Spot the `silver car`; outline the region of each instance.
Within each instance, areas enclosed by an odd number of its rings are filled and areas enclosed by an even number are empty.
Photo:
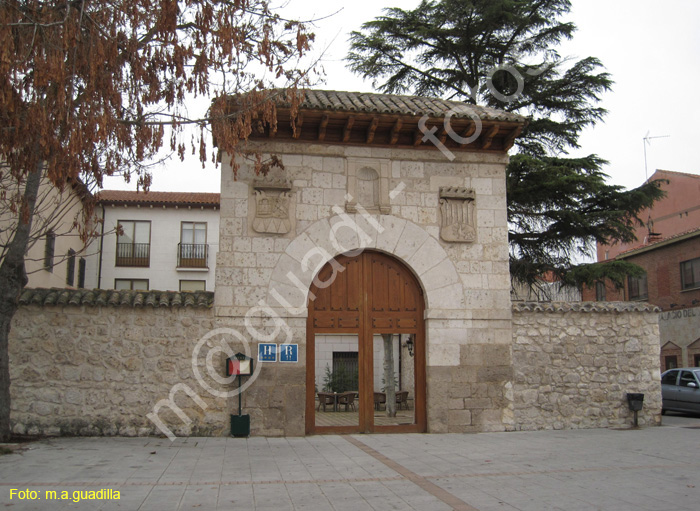
[[[664,372],[661,377],[662,395],[662,414],[668,410],[675,411],[693,413],[700,413],[700,367],[694,367],[692,368],[678,368],[669,370]]]

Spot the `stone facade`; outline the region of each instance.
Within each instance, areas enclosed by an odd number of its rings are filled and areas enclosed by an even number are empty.
[[[510,345],[512,340],[505,193],[506,155],[460,152],[452,162],[434,148],[397,149],[268,142],[252,148],[281,156],[285,170],[270,174],[269,180],[292,182],[290,214],[293,221],[289,234],[273,235],[256,232],[251,223],[255,217],[254,187],[258,180],[249,166],[242,164],[235,180],[230,168],[223,167],[221,194],[221,235],[217,266],[216,318],[218,327],[242,328],[246,314],[262,322],[266,313],[250,311],[263,303],[290,327],[293,342],[300,344],[299,365],[266,367],[277,379],[300,390],[295,396],[303,400],[305,384],[306,305],[308,288],[318,269],[332,257],[354,249],[375,249],[394,256],[413,270],[425,292],[426,310],[428,430],[432,432],[450,432],[502,430],[513,427]],[[472,243],[447,243],[440,238],[440,191],[444,186],[472,190],[475,233]],[[375,169],[379,180],[386,178],[386,184],[378,183],[379,196],[388,195],[390,212],[383,214],[369,210],[346,213],[346,204],[364,207],[361,202],[351,200],[348,191],[348,162],[358,169]],[[285,411],[273,406],[271,411],[258,405],[272,402],[274,393],[272,389],[263,396],[256,395],[249,413],[262,415],[260,434],[302,434],[298,405]],[[477,413],[472,411],[475,398],[481,405]]]
[[[373,431],[372,391],[390,384],[394,357],[386,357],[386,380],[369,389],[371,341],[376,334],[409,334],[411,341],[411,381],[415,382],[413,422],[392,422],[386,430],[452,433],[569,427],[625,426],[630,422],[624,392],[645,392],[647,399],[640,423],[658,424],[660,405],[658,324],[655,313],[645,305],[537,306],[511,304],[505,173],[509,149],[525,124],[525,118],[484,108],[411,97],[309,90],[295,129],[287,128],[279,110],[277,127],[259,125],[245,147],[265,160],[273,154],[281,163],[264,176],[256,175],[250,159],[239,157],[236,176],[229,162],[222,166],[219,249],[216,259],[216,294],[85,292],[28,293],[12,329],[13,428],[19,433],[227,435],[230,414],[249,413],[252,436],[298,436],[328,426],[314,423],[316,350],[306,353],[320,335],[357,334],[361,400],[355,425],[335,429]],[[241,381],[223,376],[224,358],[239,353],[255,357],[259,343],[297,344],[298,362],[254,362],[254,375]],[[334,259],[343,253],[347,271],[329,304],[311,294],[334,282],[318,275],[335,274]],[[335,314],[332,326],[314,324],[323,314]],[[461,133],[469,142],[449,141],[448,131]],[[347,311],[353,311],[355,324],[341,325]],[[395,356],[409,350],[407,340]]]
[[[518,429],[548,429],[610,427],[628,427],[632,423],[633,412],[629,411],[626,393],[645,393],[643,409],[637,416],[640,426],[661,425],[660,373],[658,369],[659,345],[658,309],[644,304],[617,303],[579,304],[554,303],[550,304],[515,303],[513,318],[513,348],[515,419]]]
[[[237,396],[222,397],[210,394],[193,374],[192,355],[199,340],[214,330],[217,323],[211,308],[194,306],[154,307],[150,305],[82,305],[75,299],[73,304],[24,304],[12,324],[10,349],[13,432],[20,434],[76,435],[150,435],[162,433],[147,415],[176,388],[174,401],[190,421],[189,425],[165,406],[157,415],[175,435],[228,435],[229,413],[236,413]],[[513,305],[513,345],[486,348],[476,342],[460,346],[460,367],[429,367],[429,399],[432,431],[523,430],[630,426],[633,417],[626,404],[626,392],[645,393],[644,408],[639,414],[639,425],[659,425],[661,406],[658,361],[658,313],[646,305],[584,305],[520,303]],[[252,435],[304,435],[305,367],[301,364],[265,366],[264,373],[242,394],[244,411],[251,414]],[[263,330],[263,320],[251,318],[239,324],[241,333]],[[185,384],[206,404],[204,409],[177,384]],[[290,330],[302,330],[303,320],[289,322]],[[495,413],[498,405],[511,413],[503,424],[504,412]],[[213,364],[223,366],[222,355]]]
[[[174,400],[192,422],[188,426],[167,407],[158,415],[178,435],[225,435],[228,431],[229,410],[226,402],[216,399],[200,388],[193,374],[191,361],[193,348],[200,337],[211,329],[214,323],[213,310],[208,307],[163,307],[123,305],[83,305],[75,304],[52,305],[28,304],[21,307],[13,319],[10,341],[11,396],[11,420],[15,434],[75,435],[152,435],[161,433],[147,416],[159,401],[168,398],[175,384],[184,384],[196,392],[207,405],[205,411],[183,391],[176,392]]]

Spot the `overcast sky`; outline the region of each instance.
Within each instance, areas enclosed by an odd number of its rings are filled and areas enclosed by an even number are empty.
[[[645,180],[644,137],[666,137],[651,139],[646,147],[648,175],[659,169],[700,174],[700,162],[697,152],[700,84],[700,0],[670,0],[662,2],[647,0],[572,0],[573,8],[568,18],[579,27],[573,39],[560,46],[560,55],[581,58],[592,56],[599,58],[615,82],[612,91],[604,95],[602,106],[610,112],[603,122],[584,133],[580,140],[581,149],[574,154],[597,154],[611,163],[606,169],[612,183],[628,187],[638,186]],[[308,19],[323,17],[340,10],[338,14],[319,22],[314,29],[317,39],[313,49],[317,54],[326,49],[322,62],[326,72],[326,83],[316,87],[334,90],[373,92],[372,85],[347,70],[343,59],[347,53],[349,32],[359,29],[361,24],[381,14],[383,8],[397,6],[408,9],[419,4],[416,0],[369,0],[310,2],[303,0],[291,0],[286,8],[288,15]],[[221,171],[210,164],[203,170],[196,156],[181,163],[175,159],[156,172],[151,190],[170,191],[219,192]],[[104,188],[135,189],[135,184],[125,184],[121,178],[107,178]]]

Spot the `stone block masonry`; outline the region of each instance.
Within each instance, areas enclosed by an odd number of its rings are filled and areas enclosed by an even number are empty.
[[[186,384],[207,404],[205,410],[182,391],[173,399],[192,423],[188,424],[166,407],[158,415],[176,435],[228,436],[229,415],[237,409],[237,397],[218,398],[203,390],[192,372],[192,352],[198,341],[212,329],[223,326],[210,308],[213,296],[199,303],[187,294],[188,306],[173,292],[168,304],[157,306],[139,293],[112,292],[112,305],[85,298],[90,292],[57,290],[65,299],[52,301],[50,293],[31,291],[13,320],[10,342],[10,354],[13,430],[16,434],[145,436],[162,434],[147,417],[160,400],[167,399],[174,385]],[[659,425],[661,402],[658,363],[658,312],[648,305],[635,303],[543,304],[516,302],[513,306],[513,344],[497,337],[464,342],[454,354],[460,365],[428,367],[430,431],[435,432],[462,432],[610,427],[630,427],[633,416],[627,407],[626,392],[645,393],[644,408],[639,414],[640,426]],[[243,413],[250,413],[253,436],[300,436],[304,434],[304,341],[300,334],[303,320],[297,317],[289,324],[300,347],[300,364],[272,364],[243,395]],[[245,332],[244,323],[230,320],[226,326]],[[270,329],[255,320],[256,328]]]
[[[607,302],[576,304],[557,303],[542,304],[515,302],[513,317],[513,350],[515,422],[519,430],[609,427],[629,427],[633,420],[633,412],[629,411],[626,393],[641,393],[645,394],[643,410],[638,413],[639,426],[661,425],[661,398],[660,385],[658,308],[641,303]]]
[[[213,293],[161,293],[137,293],[108,291],[86,292],[66,290],[27,290],[23,296],[24,303],[13,319],[10,338],[11,420],[14,433],[52,435],[114,435],[129,436],[162,434],[147,417],[157,402],[168,398],[174,385],[182,383],[194,390],[208,406],[205,411],[184,392],[178,392],[174,400],[192,422],[186,425],[171,409],[163,408],[159,417],[178,435],[223,435],[227,433],[229,411],[224,400],[214,398],[199,386],[192,372],[192,351],[198,340],[214,326]]]

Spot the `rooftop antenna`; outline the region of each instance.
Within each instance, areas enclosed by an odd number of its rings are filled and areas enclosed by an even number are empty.
[[[647,159],[646,148],[647,144],[650,145],[650,141],[651,139],[662,138],[669,138],[670,136],[671,135],[655,136],[650,136],[649,137],[650,133],[648,130],[646,134],[643,138],[644,157],[645,167],[645,174],[646,180],[648,180]]]

